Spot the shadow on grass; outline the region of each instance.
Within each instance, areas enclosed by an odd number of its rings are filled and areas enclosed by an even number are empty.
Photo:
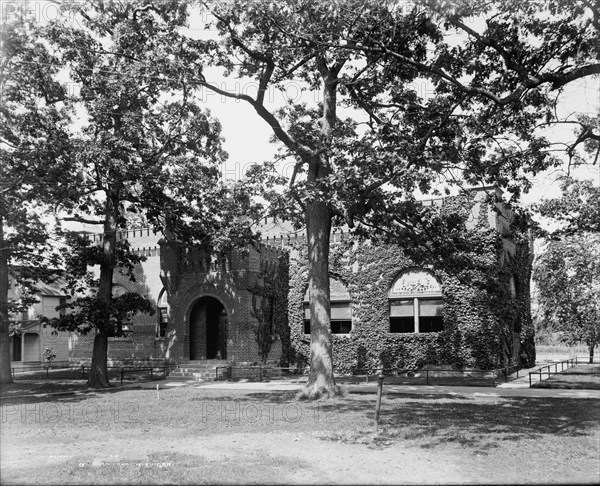
[[[14,393],[3,393],[0,397],[0,405],[21,405],[51,402],[58,402],[66,400],[81,401],[106,394],[111,395],[131,391],[149,391],[140,386],[124,387],[113,385],[112,387],[103,389],[93,389],[84,385],[72,386],[63,386],[39,388],[29,388],[15,391]],[[38,393],[41,396],[33,396]]]
[[[327,401],[304,402],[307,408],[318,408],[322,412],[340,417],[342,423],[358,423],[357,418],[367,418],[374,427],[367,430],[353,430],[342,427],[339,432],[327,433],[322,438],[328,440],[366,444],[370,447],[385,447],[401,440],[416,440],[423,449],[453,442],[466,447],[477,448],[479,453],[498,447],[498,441],[517,441],[545,436],[581,437],[597,431],[600,420],[600,409],[595,401],[569,398],[507,397],[479,397],[443,394],[418,394],[386,395],[382,403],[379,431],[374,432],[375,406],[375,397],[352,395]],[[263,392],[231,397],[210,397],[213,401],[277,403],[288,403],[294,400],[295,392]]]
[[[234,413],[236,420],[246,421],[248,433],[259,432],[274,433],[278,430],[295,430],[319,434],[320,439],[361,444],[374,448],[387,447],[400,441],[411,441],[413,446],[431,448],[451,443],[470,448],[480,454],[484,454],[504,443],[544,437],[581,437],[599,433],[600,409],[598,400],[561,397],[546,398],[534,397],[509,397],[444,394],[385,394],[382,403],[379,431],[375,431],[375,395],[351,394],[333,399],[316,401],[296,401],[294,391],[234,392],[230,390],[206,390],[201,388],[162,390],[161,400],[155,400],[152,389],[130,388],[115,388],[104,391],[66,396],[30,397],[19,400],[2,400],[2,405],[26,404],[43,402],[72,403],[108,396],[119,400],[120,392],[129,392],[122,398],[123,414],[136,410],[137,428],[158,423],[191,429],[196,428],[203,433],[222,433],[232,424],[226,419]],[[268,413],[260,423],[250,419],[257,410],[276,413],[285,412],[283,417],[275,419]],[[111,407],[110,402],[90,400],[90,411],[95,407]]]

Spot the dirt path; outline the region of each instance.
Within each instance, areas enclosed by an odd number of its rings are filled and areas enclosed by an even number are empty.
[[[240,483],[360,484],[440,483],[593,482],[600,478],[594,471],[589,458],[572,457],[558,465],[552,450],[547,451],[548,463],[531,463],[527,456],[527,451],[535,451],[535,440],[522,442],[518,445],[524,453],[516,457],[513,450],[470,451],[458,444],[432,449],[397,444],[383,449],[375,449],[362,444],[350,444],[319,439],[316,434],[298,433],[233,433],[200,437],[185,435],[176,430],[159,429],[140,437],[133,433],[120,432],[115,434],[96,432],[75,442],[54,442],[50,449],[42,438],[13,441],[5,437],[2,442],[2,470],[3,484],[22,483],[62,484],[139,482],[144,483],[184,482],[191,483],[233,482]]]

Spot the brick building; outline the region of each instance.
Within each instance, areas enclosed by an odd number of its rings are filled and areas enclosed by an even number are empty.
[[[126,238],[134,250],[147,258],[135,268],[135,283],[116,273],[112,292],[116,295],[128,291],[136,291],[150,298],[156,305],[156,315],[138,314],[125,329],[125,336],[109,338],[108,351],[109,363],[135,364],[166,361],[178,363],[190,360],[224,360],[238,362],[256,362],[260,352],[253,332],[257,319],[253,308],[265,273],[276,271],[279,265],[287,266],[288,255],[286,251],[266,244],[243,251],[236,251],[217,257],[205,248],[186,246],[176,242],[168,242],[148,228],[121,232],[118,238]],[[73,336],[72,362],[83,363],[91,361],[93,338],[92,334],[84,336]],[[269,360],[278,360],[281,353],[281,344],[275,339],[269,354]]]
[[[340,278],[332,278],[332,327],[335,370],[346,372],[373,367],[377,361],[386,360],[396,366],[419,367],[429,363],[457,363],[461,366],[485,368],[529,364],[535,359],[529,303],[529,281],[532,259],[532,242],[527,232],[519,234],[512,226],[513,214],[492,187],[472,192],[467,201],[470,229],[493,230],[495,240],[490,243],[488,268],[484,277],[494,279],[496,291],[477,288],[433,268],[418,268],[395,247],[371,248],[368,242],[358,246],[339,229],[332,234],[332,253],[339,252],[333,269]],[[272,221],[266,221],[262,229],[263,243],[259,247],[217,256],[206,249],[167,241],[145,228],[120,233],[135,250],[148,258],[135,269],[136,283],[115,275],[114,293],[135,290],[147,296],[156,304],[156,315],[135,315],[124,337],[109,338],[108,354],[110,363],[136,364],[167,361],[177,363],[202,360],[220,360],[237,363],[257,362],[262,359],[289,364],[306,364],[310,334],[306,265],[303,255],[305,233],[291,231]],[[72,336],[71,363],[89,362],[94,336]],[[268,341],[257,339],[257,328],[264,325],[265,315],[269,321]],[[452,198],[430,201],[442,207]]]

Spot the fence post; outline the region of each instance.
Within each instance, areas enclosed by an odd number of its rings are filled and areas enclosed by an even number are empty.
[[[531,373],[529,373],[529,387],[531,388],[532,383],[531,382]]]
[[[120,375],[121,381],[120,379],[121,386],[123,383],[123,376],[124,372],[123,368],[121,368]]]
[[[426,370],[426,385],[429,385],[429,370]]]
[[[380,414],[381,403],[382,393],[383,382],[384,378],[382,369],[378,369],[378,384],[376,404],[375,418],[376,430],[378,430]]]
[[[262,382],[263,380],[263,371],[262,366],[263,365],[259,366],[259,381]]]
[[[153,369],[152,367],[150,368],[151,380],[153,380]]]
[[[82,379],[85,379],[85,366],[83,365],[81,366],[82,372]]]
[[[48,380],[49,378],[49,367],[46,367],[47,377]]]

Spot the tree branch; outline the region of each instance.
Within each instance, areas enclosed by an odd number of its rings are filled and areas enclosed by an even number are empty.
[[[309,148],[295,141],[289,135],[282,127],[276,117],[262,105],[248,95],[232,93],[221,89],[204,81],[199,81],[201,85],[223,96],[244,101],[250,104],[255,110],[271,127],[277,138],[292,151],[302,158],[313,156],[313,151]]]
[[[259,86],[256,101],[258,104],[263,105],[264,101],[265,94],[270,80],[274,71],[275,66],[272,60],[270,58],[266,63],[266,64],[260,77],[259,82]]]
[[[57,217],[58,220],[63,221],[71,221],[88,224],[97,225],[103,225],[105,221],[102,221],[94,220],[78,216],[68,216],[64,217]]]

